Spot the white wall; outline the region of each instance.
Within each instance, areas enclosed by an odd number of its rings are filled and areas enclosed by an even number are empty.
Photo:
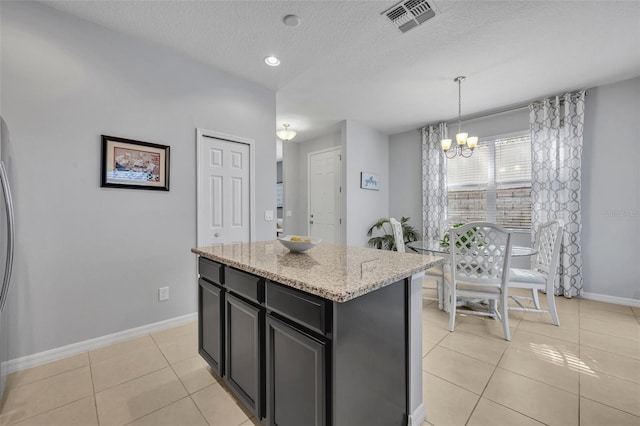
[[[640,232],[640,177],[638,165],[640,158],[638,130],[640,119],[640,77],[614,84],[589,89],[585,107],[584,145],[582,165],[582,224],[584,292],[624,298],[640,299],[640,279],[637,272],[637,266],[640,262],[640,253],[637,249]],[[399,216],[403,214],[412,216],[410,223],[421,229],[421,180],[420,133],[416,130],[390,136],[390,215]],[[528,128],[528,109],[523,109],[510,113],[492,116],[463,123],[463,128],[473,134],[483,137],[514,132]],[[530,235],[520,233],[515,235],[514,243],[518,245],[530,245]],[[524,259],[514,259],[513,266],[524,266]],[[448,127],[451,134],[456,132],[456,124]]]
[[[9,126],[14,152],[18,250],[15,277],[10,295],[10,359],[194,312],[197,308],[195,256],[189,250],[196,243],[195,128],[203,128],[256,140],[256,174],[257,240],[274,238],[274,222],[263,222],[263,209],[275,210],[276,152],[273,134],[275,119],[275,93],[253,84],[217,71],[158,46],[121,35],[34,2],[3,2],[1,13],[1,112]],[[101,134],[171,145],[170,192],[104,188],[99,187]],[[157,293],[160,286],[170,286],[170,300],[159,304]]]
[[[639,164],[640,160],[640,77],[591,89],[585,105],[585,118],[582,184],[582,200],[584,288],[586,292],[640,300],[640,276],[637,269],[640,264],[640,180]]]
[[[346,244],[356,246],[367,246],[367,230],[380,218],[389,217],[389,190],[390,186],[389,175],[389,139],[387,135],[357,122],[346,120],[344,130],[345,163],[344,169],[347,175],[343,177],[346,192],[345,197],[347,201],[346,210]],[[360,188],[360,172],[368,172],[378,175],[380,180],[380,191],[368,190]]]

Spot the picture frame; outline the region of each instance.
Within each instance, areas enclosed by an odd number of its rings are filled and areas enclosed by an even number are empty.
[[[374,190],[379,191],[379,177],[378,175],[366,172],[361,172],[361,189]]]
[[[169,146],[117,137],[102,135],[101,158],[101,187],[155,190],[169,191],[170,151]]]

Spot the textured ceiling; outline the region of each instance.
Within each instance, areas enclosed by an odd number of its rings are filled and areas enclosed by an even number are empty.
[[[298,133],[296,140],[310,139],[344,119],[356,120],[389,134],[418,128],[427,123],[455,118],[457,114],[457,86],[452,79],[459,75],[467,75],[462,90],[464,115],[497,109],[568,90],[592,87],[640,75],[640,1],[429,1],[438,14],[424,24],[403,34],[380,14],[397,2],[393,1],[266,1],[130,1],[45,1],[48,5],[120,32],[136,36],[176,49],[193,58],[277,91],[277,128],[287,121]],[[298,27],[285,27],[281,18],[288,14],[296,14],[303,20]],[[283,64],[276,68],[267,67],[262,60],[267,55],[277,55]]]

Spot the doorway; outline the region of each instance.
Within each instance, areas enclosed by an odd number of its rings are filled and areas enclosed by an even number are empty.
[[[197,247],[252,241],[253,223],[253,179],[254,173],[253,140],[198,129],[197,134]]]
[[[319,237],[328,242],[337,243],[342,243],[342,222],[341,218],[342,204],[341,200],[342,172],[342,151],[340,147],[308,153],[308,170],[309,218],[308,235]]]

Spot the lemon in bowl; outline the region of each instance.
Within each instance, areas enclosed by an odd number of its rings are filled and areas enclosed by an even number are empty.
[[[322,241],[320,240],[322,239],[309,236],[304,236],[289,235],[282,237],[278,238],[281,244],[282,244],[292,252],[304,252],[309,250]]]

